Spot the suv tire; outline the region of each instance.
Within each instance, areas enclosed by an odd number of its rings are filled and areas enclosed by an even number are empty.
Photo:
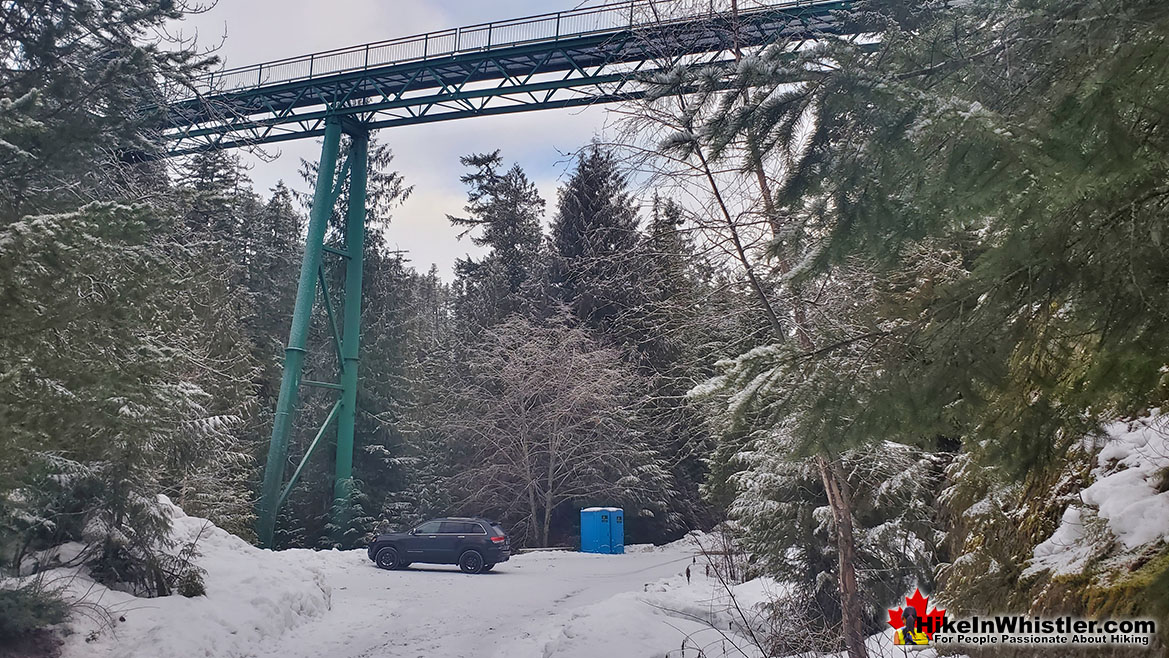
[[[398,553],[396,549],[392,547],[386,547],[379,550],[376,556],[375,562],[379,568],[390,570],[397,569],[403,565],[400,562]]]
[[[485,564],[483,556],[479,551],[473,550],[468,550],[461,554],[458,564],[460,568],[464,573],[471,574],[479,574],[485,570]]]

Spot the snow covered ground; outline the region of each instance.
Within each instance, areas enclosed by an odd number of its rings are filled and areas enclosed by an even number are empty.
[[[206,570],[207,597],[142,599],[104,588],[74,574],[70,591],[110,610],[116,621],[112,628],[103,628],[93,619],[79,618],[66,644],[64,658],[370,658],[391,657],[680,658],[732,656],[751,658],[759,655],[745,636],[744,619],[752,623],[761,618],[756,607],[780,590],[777,584],[762,578],[735,587],[735,607],[715,578],[708,578],[694,537],[663,547],[630,546],[626,555],[608,556],[563,552],[538,552],[517,556],[488,574],[468,577],[453,567],[420,565],[394,572],[378,570],[361,551],[263,551],[172,506],[176,538],[186,542],[201,533],[199,565]],[[871,638],[872,656],[894,655],[888,634]],[[688,584],[683,571],[691,565],[692,579]],[[915,655],[931,658],[932,651]]]

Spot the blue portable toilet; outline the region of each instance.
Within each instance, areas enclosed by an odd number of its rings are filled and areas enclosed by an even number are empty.
[[[623,512],[622,508],[608,507],[589,507],[581,510],[581,551],[589,553],[614,554],[624,554],[624,535]]]

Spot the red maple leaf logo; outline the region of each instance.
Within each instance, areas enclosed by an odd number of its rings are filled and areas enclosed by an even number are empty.
[[[915,589],[913,596],[905,599],[907,606],[913,607],[918,620],[917,629],[909,629],[924,632],[931,642],[936,631],[940,630],[945,617],[945,610],[935,608],[927,612],[929,597],[922,596],[919,590]],[[906,625],[903,616],[904,606],[896,609],[889,609],[889,624],[895,629],[901,629]]]

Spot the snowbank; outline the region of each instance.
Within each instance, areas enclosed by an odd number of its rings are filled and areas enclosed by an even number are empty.
[[[261,550],[202,519],[188,516],[164,497],[160,500],[172,518],[174,539],[182,544],[197,539],[200,556],[194,562],[205,571],[206,596],[191,598],[177,596],[143,599],[96,584],[77,569],[59,569],[52,575],[68,583],[67,594],[75,600],[101,606],[113,615],[113,628],[103,627],[98,618],[83,614],[71,624],[72,634],[67,637],[63,658],[157,658],[238,657],[251,656],[261,643],[329,610],[332,595],[323,566],[329,555],[300,550],[278,552]]]
[[[1084,505],[1074,504],[1069,506],[1052,536],[1037,546],[1026,574],[1049,570],[1056,574],[1080,573],[1091,560],[1117,547],[1123,552],[1131,552],[1147,545],[1169,540],[1169,492],[1159,492],[1160,480],[1169,465],[1169,416],[1154,410],[1149,416],[1129,422],[1117,422],[1104,427],[1108,440],[1098,454],[1091,474],[1093,482],[1079,494]]]
[[[760,579],[734,587],[734,602],[716,579],[705,577],[703,565],[692,565],[692,578],[690,584],[682,574],[647,584],[644,591],[622,593],[595,604],[573,610],[557,621],[556,630],[545,642],[542,651],[543,658],[594,658],[599,655],[614,658],[649,658],[667,655],[680,658],[736,656],[741,658],[761,655],[749,639],[743,619],[758,627],[762,621],[759,606],[781,590],[772,580]]]
[[[682,576],[673,576],[647,585],[645,592],[620,594],[595,604],[574,610],[558,620],[556,632],[546,640],[539,655],[545,658],[727,658],[756,658],[762,655],[755,642],[765,642],[767,635],[766,605],[786,593],[786,586],[769,578],[759,578],[732,587],[733,597],[717,579],[705,577],[703,565],[695,565],[690,583]],[[866,645],[870,658],[906,658],[906,650],[893,644],[894,630],[890,629],[867,638]],[[938,653],[931,647],[910,653],[914,658],[938,658]],[[823,658],[847,658],[847,652],[843,652]],[[798,658],[813,658],[808,653]]]

